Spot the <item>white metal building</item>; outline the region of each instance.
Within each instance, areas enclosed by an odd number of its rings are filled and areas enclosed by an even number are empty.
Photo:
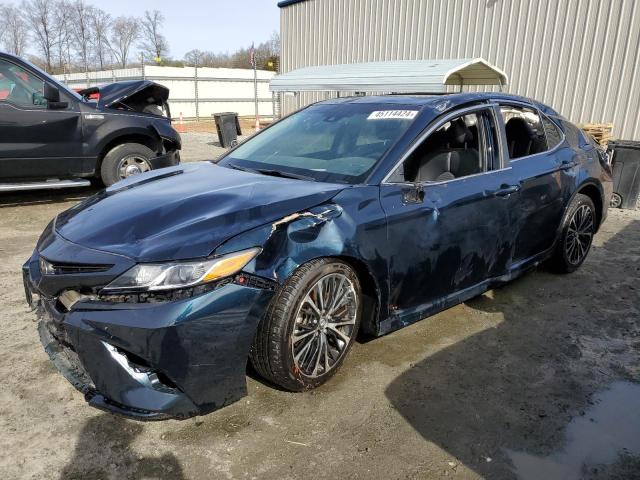
[[[505,71],[510,83],[502,90],[534,98],[550,105],[575,122],[613,122],[614,137],[640,140],[640,1],[636,0],[288,0],[281,3],[282,73],[309,66],[397,60],[474,58],[481,57]],[[325,98],[329,93],[302,93],[296,98],[285,95],[282,108],[285,113],[307,103]],[[464,87],[473,90],[482,89],[494,90],[500,87]]]
[[[59,75],[54,76],[72,88],[83,88],[120,80],[147,79],[152,80],[169,88],[170,92],[169,100],[172,116],[177,118],[181,112],[184,118],[210,118],[213,113],[230,111],[236,112],[241,116],[255,116],[254,74],[252,69],[210,68],[149,66],[141,67]],[[269,90],[269,81],[275,73],[258,69],[257,76],[259,115],[272,117],[275,106],[273,97]]]

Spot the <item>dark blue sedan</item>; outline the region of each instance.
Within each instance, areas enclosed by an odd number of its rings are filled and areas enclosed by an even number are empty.
[[[611,191],[611,173],[605,154],[576,127],[547,106],[513,95],[483,93],[436,96],[386,96],[346,98],[317,103],[281,120],[228,153],[220,161],[183,165],[144,174],[118,183],[57,216],[45,230],[23,270],[27,299],[38,311],[40,340],[58,368],[93,406],[139,419],[185,418],[210,412],[245,396],[247,360],[266,380],[294,392],[318,387],[338,370],[358,334],[382,335],[478,295],[544,262],[557,272],[573,272],[586,258],[594,235],[606,217]]]

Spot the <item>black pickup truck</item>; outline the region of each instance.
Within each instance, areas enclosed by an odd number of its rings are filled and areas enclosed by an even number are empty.
[[[181,140],[179,134],[172,128],[168,103],[169,89],[148,80],[125,81],[74,92],[35,66],[15,56],[0,52],[0,191],[21,190],[89,185],[92,179],[109,185],[129,176],[149,170],[175,165],[180,161]]]

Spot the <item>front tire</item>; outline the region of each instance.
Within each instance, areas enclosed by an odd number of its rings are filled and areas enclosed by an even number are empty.
[[[105,156],[101,165],[101,179],[106,186],[110,186],[119,181],[128,177],[151,170],[151,165],[150,160],[155,156],[153,151],[147,147],[143,145],[135,143],[126,143],[117,146],[110,150]]]
[[[263,319],[259,325],[250,356],[253,367],[264,378],[290,391],[300,391],[314,388],[326,382],[339,368],[355,340],[362,314],[362,296],[359,280],[353,269],[346,263],[335,259],[325,258],[311,261],[298,268],[276,294],[272,300]]]
[[[553,256],[549,262],[550,267],[558,273],[570,273],[575,271],[584,261],[589,253],[596,227],[596,211],[593,201],[587,196],[583,194],[577,194],[570,204],[564,216],[561,234],[557,242],[556,249]]]

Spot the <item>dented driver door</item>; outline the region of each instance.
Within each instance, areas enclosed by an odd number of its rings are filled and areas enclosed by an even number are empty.
[[[489,279],[503,275],[509,271],[513,251],[515,215],[519,194],[519,186],[510,167],[504,167],[500,140],[497,136],[481,141],[481,149],[486,157],[485,172],[445,181],[418,184],[404,183],[382,183],[381,188],[381,203],[387,218],[387,228],[390,288],[390,302],[397,321],[407,323],[476,295],[485,290]],[[484,135],[493,127],[487,122],[479,134]]]

